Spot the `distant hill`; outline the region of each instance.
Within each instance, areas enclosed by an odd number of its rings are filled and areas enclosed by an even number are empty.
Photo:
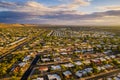
[[[14,24],[10,24],[0,23],[0,28],[4,28],[11,27],[27,27],[38,26],[34,24],[16,24],[18,23]]]

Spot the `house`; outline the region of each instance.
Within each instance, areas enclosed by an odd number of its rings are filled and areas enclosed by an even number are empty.
[[[79,50],[77,50],[73,52],[77,53],[80,53],[82,51]]]
[[[119,78],[115,76],[114,78],[113,76],[113,80],[120,80],[120,78]]]
[[[27,62],[22,62],[18,64],[20,67],[25,67],[26,63]]]
[[[92,52],[93,50],[93,48],[88,48],[87,50],[88,52]]]
[[[74,74],[79,78],[81,78],[83,74],[82,75],[82,71],[78,70],[80,71],[78,71]]]
[[[54,58],[54,60],[55,62],[60,61],[61,61],[61,58],[59,57],[58,57]]]
[[[83,76],[87,75],[87,72],[84,70],[82,70],[82,74]]]
[[[116,76],[119,78],[120,78],[120,73]]]
[[[40,66],[39,69],[40,72],[44,72],[48,71],[48,67],[46,66]]]
[[[101,70],[105,70],[107,69],[103,66],[101,66]]]
[[[82,53],[87,52],[87,50],[86,49],[82,49]]]
[[[61,54],[57,53],[52,54],[55,56],[59,56]]]
[[[110,60],[110,57],[109,56],[105,56],[106,61],[107,60]]]
[[[47,75],[48,79],[49,80],[61,80],[61,77],[57,74],[49,74]]]
[[[113,45],[112,48],[115,48],[113,49],[117,48],[118,45]]]
[[[61,68],[61,66],[59,65],[55,65],[57,66],[51,66],[51,70],[60,70]]]
[[[103,46],[100,45],[96,45],[97,48],[101,48]]]
[[[64,72],[63,73],[64,77],[69,78],[73,75],[72,74],[70,71],[66,71]]]
[[[97,70],[101,71],[102,70],[100,66],[99,67],[98,65]]]
[[[50,54],[46,54],[44,55],[42,56],[44,57],[50,57]]]
[[[46,62],[50,62],[51,61],[50,58],[42,58],[41,61]]]
[[[102,57],[100,58],[99,58],[101,62],[106,61],[106,59]]]
[[[90,54],[86,52],[86,54],[84,54],[84,57],[87,58],[91,58],[91,54]]]
[[[87,65],[91,63],[90,60],[87,60],[83,61],[83,63]]]
[[[15,66],[10,70],[13,72],[18,72],[20,68],[19,66]]]
[[[113,66],[108,64],[107,64],[103,66],[107,69],[109,69],[113,68]]]
[[[108,50],[102,53],[106,54],[112,53],[112,50]]]
[[[102,62],[98,59],[91,59],[91,63],[92,62],[96,64],[100,64]]]
[[[76,61],[75,64],[79,66],[83,64],[81,61]]]
[[[75,66],[71,63],[67,63],[65,64],[62,65],[68,68],[74,67]]]
[[[63,52],[62,52],[59,54],[66,55],[69,53]]]
[[[61,49],[59,50],[61,51],[67,51],[67,49],[63,49],[65,48]]]
[[[117,57],[115,55],[111,55],[111,56],[109,57],[113,59]]]
[[[31,52],[28,54],[32,55],[35,53]]]
[[[22,60],[25,62],[29,60],[30,59],[30,55],[28,55]]]
[[[84,69],[87,73],[92,73],[93,69],[94,68],[88,68]]]
[[[117,54],[117,57],[120,58],[120,54]]]

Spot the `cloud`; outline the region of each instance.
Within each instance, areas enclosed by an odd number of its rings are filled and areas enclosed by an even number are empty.
[[[18,7],[17,6],[15,3],[11,2],[0,1],[0,7],[2,8],[13,9],[14,7]]]
[[[76,14],[64,14],[64,12],[62,11],[56,14],[59,14],[57,15],[52,14],[54,15],[48,15],[42,16],[43,18],[50,19],[55,19],[68,20],[72,19],[75,20],[90,20],[98,18],[103,18],[101,17],[110,16],[108,17],[112,16],[116,16],[116,17],[120,16],[120,10],[116,11],[109,11],[101,12],[97,12],[90,14],[82,14],[84,15]]]
[[[5,12],[0,12],[0,22],[15,23],[19,23],[17,22],[24,23],[35,23],[42,24],[40,23],[45,24],[65,24],[63,25],[67,24],[72,25],[70,24],[83,25],[89,25],[87,24],[96,25],[94,24],[99,25],[104,25],[102,24],[110,25],[117,24],[115,23],[119,24],[120,24],[120,23],[119,23],[116,23],[120,20],[120,11],[114,11],[98,12],[90,14],[79,15],[75,14],[64,14],[64,12],[60,12],[51,14],[41,15],[37,15],[25,12],[19,12],[7,11],[3,11]],[[58,15],[55,15],[56,14]]]
[[[75,10],[82,6],[87,6],[91,3],[89,1],[81,0],[72,0],[72,2],[68,4],[64,4],[56,6],[54,6],[55,8],[63,10],[68,10],[66,9],[71,10]]]
[[[107,6],[97,7],[97,9],[102,10],[120,10],[120,6],[118,5],[114,5],[110,6]]]
[[[67,4],[62,4],[55,6],[47,6],[37,2],[33,1],[27,1],[27,2],[23,4],[21,3],[7,2],[3,1],[5,2],[1,1],[0,3],[0,7],[3,8],[5,8],[11,11],[24,12],[30,12],[35,14],[36,16],[36,14],[41,15],[49,14],[54,13],[56,13],[60,11],[61,12],[62,11],[66,14],[67,12],[67,15],[69,11],[71,15],[72,14],[83,14],[83,12],[78,11],[77,8],[79,8],[81,6],[86,6],[90,4],[88,1],[82,0],[71,0],[73,1]]]
[[[62,4],[55,6],[47,6],[43,4],[33,1],[28,1],[24,3],[20,3],[10,2],[0,1],[0,8],[3,8],[8,10],[6,11],[0,11],[0,22],[13,23],[35,23],[42,24],[40,23],[47,24],[68,24],[85,25],[89,25],[87,24],[94,25],[100,25],[104,24],[108,25],[117,24],[115,23],[120,24],[120,23],[116,23],[120,20],[120,10],[115,8],[119,8],[114,6],[114,9],[113,7],[105,8],[110,11],[98,12],[87,14],[78,10],[78,8],[82,6],[86,6],[90,5],[91,0],[70,0],[72,1],[66,4]]]

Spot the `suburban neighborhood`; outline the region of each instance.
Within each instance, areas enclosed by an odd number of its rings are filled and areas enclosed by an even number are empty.
[[[0,62],[0,79],[7,80],[37,80],[120,80],[120,36],[113,32],[105,31],[101,31],[103,30],[97,31],[89,30],[89,28],[88,27],[84,28],[68,28],[70,27],[59,28],[59,27],[55,29],[50,27],[46,28],[39,28],[35,27],[35,28],[31,27],[29,27],[33,29],[29,30],[24,30],[24,28],[18,28],[22,31],[22,34],[16,30],[15,31],[16,28],[13,29],[9,28],[1,28],[1,42],[0,40],[1,45]],[[6,30],[8,34],[3,34]],[[3,41],[2,37],[5,37]],[[25,28],[28,29],[28,27]],[[7,39],[7,44],[6,42]]]
[[[0,0],[0,80],[120,80],[120,0]]]

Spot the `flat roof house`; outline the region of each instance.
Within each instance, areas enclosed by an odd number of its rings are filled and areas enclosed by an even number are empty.
[[[64,64],[62,65],[68,68],[74,67],[74,64],[70,63],[66,63],[68,64]]]
[[[49,74],[47,75],[48,79],[49,80],[61,80],[61,77],[57,74]]]
[[[39,69],[39,71],[43,72],[48,71],[48,67],[46,66],[40,66]]]
[[[70,71],[66,71],[64,73],[63,71],[63,75],[67,78],[70,78],[72,74]]]
[[[61,68],[61,66],[60,65],[56,65],[56,67],[54,64],[52,67],[51,65],[51,70],[60,70]]]
[[[75,64],[79,66],[83,64],[81,61],[76,61]]]
[[[80,78],[81,78],[83,74],[82,75],[82,70],[81,72],[80,70],[76,72],[75,75]]]

